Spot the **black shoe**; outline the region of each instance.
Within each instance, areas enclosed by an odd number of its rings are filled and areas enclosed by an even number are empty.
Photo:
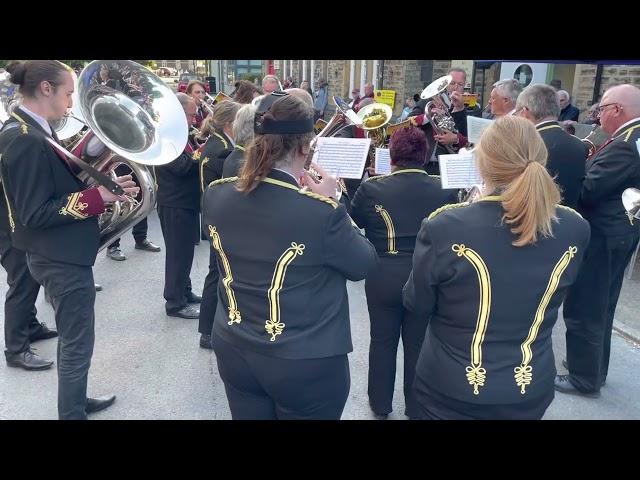
[[[58,336],[58,331],[54,330],[47,327],[46,323],[43,322],[39,324],[42,326],[39,329],[29,336],[30,343],[34,343],[40,340],[44,340],[54,338]]]
[[[94,398],[87,398],[87,402],[85,411],[88,414],[94,413],[105,409],[112,405],[116,399],[116,395],[108,396]]]
[[[121,251],[119,247],[109,247],[107,250],[107,256],[113,260],[119,261],[123,261],[127,259],[125,256]]]
[[[193,304],[189,304],[174,312],[167,312],[167,316],[178,317],[188,319],[199,319],[200,310],[199,306]]]
[[[555,390],[564,393],[576,395],[583,396],[590,398],[599,398],[601,395],[600,391],[592,392],[583,392],[577,389],[571,382],[568,375],[557,375],[555,379],[554,384]]]
[[[211,339],[211,335],[209,335],[201,334],[200,340],[199,343],[200,347],[206,349],[213,349],[212,341]]]
[[[94,285],[96,292],[102,291],[103,289],[103,288],[100,284],[94,283]]]
[[[158,246],[149,241],[150,240],[145,239],[144,241],[140,242],[136,242],[135,247],[135,249],[146,250],[144,251],[155,252],[160,252],[162,248]]]
[[[569,371],[569,368],[568,363],[566,357],[562,362],[562,366],[568,371]],[[604,377],[601,382],[601,387],[605,386],[606,384],[606,380]]]
[[[201,303],[202,299],[202,297],[193,293],[194,292],[190,292],[187,296],[186,294],[187,300],[187,302],[191,304],[197,304]]]
[[[25,350],[27,351],[17,354],[9,354],[5,352],[7,365],[13,367],[19,367],[30,371],[50,369],[54,362],[46,360],[36,354],[31,350]]]

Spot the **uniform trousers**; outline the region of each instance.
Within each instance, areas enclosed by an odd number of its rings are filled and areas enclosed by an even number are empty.
[[[365,281],[365,289],[370,321],[370,334],[371,340],[369,352],[368,393],[371,407],[376,414],[387,414],[391,412],[396,372],[396,358],[400,336],[402,336],[404,355],[404,391],[406,411],[406,416],[413,417],[416,412],[411,388],[415,372],[415,368],[426,330],[427,320],[418,316],[404,308],[402,300],[402,290],[409,276],[412,266],[412,256],[391,256],[380,255],[377,268],[368,275]]]
[[[191,291],[190,273],[193,261],[195,244],[198,240],[199,224],[198,210],[194,210],[164,206],[158,206],[157,210],[165,243],[165,276],[164,297],[166,301],[165,306],[167,313],[174,313],[188,304],[187,297]]]
[[[630,235],[604,236],[593,233],[575,282],[571,287],[564,302],[563,312],[566,328],[567,361],[569,368],[569,380],[579,390],[585,392],[594,392],[599,390],[608,373],[612,328],[614,315],[624,276],[624,271],[638,243],[639,236],[637,231]]]
[[[263,355],[246,349],[241,349],[214,334],[212,338],[219,372],[224,384],[233,420],[340,420],[350,388],[349,362],[346,354],[324,358],[304,359],[286,359]]]
[[[198,332],[205,335],[211,335],[218,301],[217,289],[218,285],[219,275],[215,251],[211,246],[210,250],[209,271],[206,277],[202,294],[202,300],[200,306],[200,312]]]
[[[27,262],[34,279],[43,286],[52,299],[58,336],[57,360],[58,380],[58,412],[60,420],[86,419],[87,381],[95,339],[94,328],[95,324],[94,307],[96,296],[92,267],[75,265],[54,261],[33,253],[27,253]]]
[[[40,285],[33,277],[28,269],[25,252],[13,247],[8,233],[0,231],[0,262],[7,273],[7,283],[9,287],[6,296],[4,314],[5,355],[22,353],[30,348],[29,337],[40,329],[41,325],[36,318],[37,312],[35,305],[39,291]]]

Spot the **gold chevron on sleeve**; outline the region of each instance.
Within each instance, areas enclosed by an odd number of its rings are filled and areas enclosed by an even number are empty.
[[[478,396],[480,387],[484,386],[486,375],[486,369],[482,367],[482,345],[487,328],[490,314],[491,298],[491,282],[488,269],[482,258],[472,249],[467,247],[463,244],[454,244],[451,249],[456,253],[458,257],[465,257],[472,265],[476,271],[479,283],[479,303],[477,321],[472,341],[470,354],[471,360],[471,365],[466,367],[466,374],[469,384],[473,386],[473,393]]]
[[[270,311],[270,319],[266,321],[265,326],[266,331],[271,335],[270,341],[275,341],[277,335],[280,335],[284,329],[285,324],[280,321],[280,292],[283,286],[286,272],[289,265],[297,256],[302,255],[305,248],[305,244],[299,244],[292,242],[290,247],[281,255],[276,264],[272,280],[271,285],[268,291],[268,296]]]
[[[553,269],[547,286],[535,314],[534,321],[531,326],[527,337],[521,345],[522,358],[522,362],[520,366],[514,368],[514,375],[517,386],[521,388],[521,394],[526,394],[526,386],[531,383],[533,375],[532,367],[530,364],[533,356],[531,346],[538,334],[540,326],[544,319],[545,313],[551,298],[557,289],[562,275],[577,252],[577,247],[570,247],[562,256]]]
[[[388,247],[388,254],[397,254],[398,252],[395,245],[395,232],[393,222],[388,212],[380,205],[375,205],[376,212],[380,214],[385,224],[387,229]]]
[[[229,320],[228,325],[232,325],[235,323],[240,323],[242,319],[234,293],[231,287],[233,279],[228,259],[222,247],[220,236],[215,227],[210,225],[208,227],[213,247],[219,254],[225,275],[222,282],[228,298],[229,304]]]
[[[85,219],[89,216],[82,212],[88,208],[88,203],[79,201],[84,195],[80,192],[75,192],[67,197],[67,203],[61,210],[60,208],[59,214],[64,215],[69,215],[77,219]]]

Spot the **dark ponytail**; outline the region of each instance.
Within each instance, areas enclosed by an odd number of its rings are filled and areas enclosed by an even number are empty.
[[[42,81],[48,81],[54,88],[61,84],[63,80],[63,73],[71,69],[57,60],[30,60],[25,62],[13,61],[5,68],[11,74],[10,81],[15,84],[20,86],[19,93],[25,97],[34,97],[37,89]]]

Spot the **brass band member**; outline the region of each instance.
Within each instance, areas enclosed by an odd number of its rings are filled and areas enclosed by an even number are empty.
[[[220,267],[219,298],[212,338],[220,375],[224,383],[233,419],[339,419],[347,399],[350,383],[347,353],[352,351],[346,285],[346,279],[361,280],[376,262],[375,249],[351,222],[344,207],[331,198],[336,192],[337,180],[318,167],[323,180],[317,185],[304,170],[313,136],[313,109],[291,94],[276,99],[262,115],[256,114],[256,137],[247,150],[245,163],[239,177],[220,180],[207,187],[203,200],[204,220]],[[302,190],[300,185],[306,185],[310,191]]]
[[[76,177],[71,162],[48,143],[47,136],[57,142],[57,136],[48,123],[61,119],[72,105],[74,82],[69,67],[52,60],[36,60],[22,63],[14,62],[6,67],[13,83],[19,85],[23,101],[4,125],[0,135],[1,173],[9,217],[13,245],[26,253],[28,267],[36,282],[43,286],[52,299],[59,336],[57,361],[58,373],[58,413],[60,419],[86,419],[87,414],[109,407],[115,400],[115,396],[98,399],[87,399],[87,381],[94,343],[94,315],[95,289],[92,270],[99,244],[99,230],[97,216],[105,210],[105,202],[124,200],[101,186],[90,188]],[[127,194],[135,195],[139,190],[129,175],[115,179]]]
[[[416,363],[426,328],[426,319],[406,310],[402,303],[402,289],[411,270],[411,261],[418,231],[425,216],[445,204],[457,201],[456,191],[442,189],[440,179],[427,174],[424,169],[424,160],[431,157],[435,144],[432,134],[428,137],[416,126],[397,130],[390,139],[391,174],[371,178],[360,185],[351,206],[351,213],[355,222],[366,231],[366,236],[375,247],[380,259],[376,269],[367,276],[365,286],[370,322],[371,341],[369,351],[368,395],[372,410],[379,416],[385,416],[391,412],[396,370],[396,358],[399,339],[402,334],[404,354],[404,391],[407,417],[415,417],[419,414],[410,395]]]
[[[263,94],[262,88],[253,84],[253,83],[246,80],[241,80],[236,83],[234,92],[232,96],[234,101],[241,104],[246,104],[251,103],[253,99]]]
[[[556,389],[561,392],[596,397],[600,396],[600,388],[604,384],[608,373],[613,319],[624,276],[624,272],[638,244],[640,234],[637,220],[627,216],[621,201],[621,193],[628,187],[640,188],[640,159],[637,143],[640,138],[640,89],[631,85],[620,85],[608,89],[604,94],[598,108],[600,122],[603,130],[610,136],[608,141],[587,160],[585,177],[578,202],[578,209],[590,224],[592,233],[590,244],[577,280],[570,290],[563,308],[563,314],[567,329],[566,335],[568,375],[560,375],[556,380]]]
[[[162,232],[165,242],[165,272],[164,291],[166,315],[190,319],[199,318],[199,308],[197,304],[201,302],[201,297],[193,293],[190,276],[194,253],[194,247],[199,237],[200,192],[198,174],[198,162],[193,158],[194,144],[190,138],[183,153],[170,163],[154,167],[158,187],[157,198],[157,210]],[[176,93],[184,110],[188,124],[192,125],[195,120],[196,107],[195,102],[191,97],[183,93]]]
[[[413,260],[413,269],[404,291],[404,305],[429,322],[415,374],[414,394],[424,419],[540,419],[554,397],[555,364],[551,336],[559,308],[569,286],[574,282],[589,240],[589,225],[574,210],[558,205],[560,197],[557,187],[545,168],[547,153],[544,143],[531,122],[515,116],[506,116],[498,119],[485,130],[475,150],[478,167],[490,194],[471,204],[456,204],[436,210],[423,223],[417,239]]]
[[[254,118],[257,107],[249,104],[239,109],[236,115],[233,125],[233,136],[235,144],[233,150],[229,155],[224,162],[223,171],[223,178],[238,176],[241,168],[244,163],[246,149],[254,137]]]
[[[209,114],[209,109],[202,105],[205,101],[206,88],[204,83],[198,80],[191,80],[188,84],[185,93],[193,98],[196,103],[196,115],[194,125],[197,129],[200,129],[203,121]]]
[[[233,124],[235,116],[241,105],[233,101],[218,102],[214,107],[211,116],[206,120],[202,131],[203,135],[208,136],[207,141],[204,146],[200,147],[196,155],[200,163],[200,186],[202,192],[213,181],[222,178],[222,173],[225,159],[232,152],[234,147],[233,134]]]
[[[578,198],[585,172],[585,164],[587,153],[586,145],[576,137],[566,132],[558,122],[560,108],[555,90],[549,85],[536,84],[525,88],[518,97],[516,104],[516,114],[528,119],[534,123],[544,142],[548,152],[547,169],[559,185],[563,199],[561,204],[577,209]]]

